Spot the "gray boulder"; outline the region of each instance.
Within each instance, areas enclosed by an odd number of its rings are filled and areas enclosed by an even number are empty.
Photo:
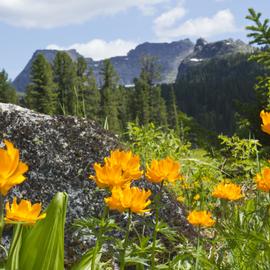
[[[74,117],[54,116],[55,117],[36,113],[32,111],[15,105],[0,103],[0,141],[5,138],[13,142],[20,151],[22,160],[28,164],[30,169],[27,175],[27,179],[24,183],[13,188],[9,195],[10,197],[15,195],[21,198],[31,199],[32,202],[42,202],[45,208],[56,192],[61,191],[67,192],[69,197],[69,204],[67,212],[67,219],[66,256],[69,262],[73,261],[79,258],[87,247],[87,242],[81,244],[70,226],[75,219],[82,217],[99,216],[102,210],[105,191],[97,189],[95,183],[89,180],[88,176],[93,173],[92,166],[94,162],[102,162],[105,156],[109,155],[110,150],[121,147],[117,137],[113,134],[103,129],[93,121],[84,119],[79,119]],[[191,236],[195,234],[186,221],[184,210],[170,193],[164,191],[162,217],[173,226],[177,228],[186,235]],[[148,184],[155,192],[156,188]]]

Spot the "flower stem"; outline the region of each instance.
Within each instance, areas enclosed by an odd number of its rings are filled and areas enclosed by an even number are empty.
[[[130,230],[131,223],[132,217],[131,211],[129,209],[128,216],[128,220],[126,228],[126,233],[124,242],[123,247],[123,251],[121,252],[120,259],[120,270],[124,270],[125,268],[125,254],[128,242]]]
[[[156,247],[157,233],[159,217],[159,211],[161,195],[162,190],[164,182],[162,180],[159,192],[157,195],[156,200],[155,220],[155,225],[153,235],[152,249],[151,264],[151,269],[154,270],[155,268],[155,251]]]
[[[0,193],[0,244],[2,241],[2,235],[4,227],[4,198]]]
[[[200,239],[200,226],[199,228],[197,238],[197,246],[196,255],[196,259],[195,270],[198,270],[199,268],[198,269],[199,265],[199,253]]]
[[[96,257],[101,247],[100,239],[104,231],[104,225],[108,212],[108,208],[106,205],[103,210],[102,218],[101,219],[99,225],[99,231],[97,237],[96,243],[93,254],[92,258],[91,269],[94,270],[95,270],[95,265]]]

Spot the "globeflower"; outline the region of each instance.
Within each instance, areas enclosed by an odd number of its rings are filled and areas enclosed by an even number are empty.
[[[225,183],[219,183],[214,189],[212,193],[212,195],[213,197],[223,199],[232,201],[240,199],[244,196],[241,191],[241,187],[238,185],[231,183],[227,183],[223,182]]]
[[[215,220],[212,219],[212,216],[210,212],[206,211],[199,211],[193,210],[195,211],[190,212],[187,218],[188,222],[193,225],[196,226],[210,227],[214,225],[215,224]]]
[[[123,175],[126,180],[129,181],[140,178],[144,172],[140,170],[140,159],[138,155],[133,155],[131,151],[126,151],[114,150],[116,151],[112,151],[110,156],[111,157],[105,158],[105,164],[107,164],[110,166],[120,166],[123,172]]]
[[[98,163],[94,163],[95,176],[90,176],[89,178],[94,180],[99,188],[104,188],[108,188],[107,187],[111,189],[115,187],[120,187],[124,186],[128,184],[133,180],[135,180],[141,177],[143,173],[140,169],[140,161],[138,156],[134,155],[130,152],[126,152],[117,150],[111,152],[111,156],[104,159],[104,164],[103,166]]]
[[[270,168],[268,167],[264,167],[261,173],[256,174],[255,179],[255,181],[257,185],[257,189],[260,190],[267,192],[269,192],[270,190]]]
[[[129,181],[130,180],[125,178],[122,171],[121,166],[118,165],[110,166],[108,164],[104,164],[104,166],[99,165],[101,164],[96,163],[94,165],[94,169],[96,174],[97,175],[93,176],[88,177],[96,182],[97,186],[101,188],[105,188],[107,187],[112,189],[114,187],[120,187],[128,183]]]
[[[4,143],[6,147],[6,149],[0,149],[0,192],[4,197],[12,187],[23,182],[26,176],[22,175],[28,171],[28,167],[26,164],[19,160],[19,150],[14,147],[12,143],[4,139]]]
[[[263,131],[268,134],[270,135],[270,114],[269,112],[265,112],[263,109],[260,114],[261,120],[262,118],[262,122],[263,124],[261,125],[262,131]]]
[[[151,166],[147,165],[147,169],[146,176],[149,181],[155,183],[160,183],[164,180],[166,180],[170,182],[173,182],[181,178],[180,169],[180,164],[169,157],[165,158],[167,159],[159,160],[154,160],[151,162]]]
[[[151,191],[147,191],[144,189],[140,189],[137,187],[133,187],[127,186],[123,188],[117,187],[112,189],[112,196],[104,199],[106,204],[107,204],[110,209],[120,211],[118,212],[123,212],[127,210],[129,210],[134,213],[141,214],[145,213],[150,211],[150,209],[146,209],[147,207],[151,202],[149,199],[150,195],[151,195]]]
[[[30,201],[26,200],[21,200],[19,204],[17,204],[17,198],[15,197],[11,206],[9,202],[6,203],[6,214],[5,221],[8,223],[14,223],[19,222],[29,224],[35,224],[37,220],[43,219],[46,217],[46,213],[40,214],[41,210],[41,203],[37,203],[32,205]]]

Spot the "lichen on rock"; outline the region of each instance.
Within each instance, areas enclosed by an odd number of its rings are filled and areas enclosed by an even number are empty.
[[[102,128],[93,121],[86,119],[79,119],[75,117],[53,116],[43,115],[15,105],[0,103],[0,140],[7,139],[13,142],[20,151],[22,160],[29,165],[29,171],[27,174],[27,180],[22,184],[15,187],[9,195],[29,199],[33,202],[42,202],[46,207],[56,192],[61,191],[67,192],[69,199],[69,203],[67,213],[67,223],[66,228],[68,232],[65,249],[67,258],[70,262],[79,258],[86,247],[78,243],[76,236],[70,230],[70,226],[75,219],[83,217],[95,216],[99,215],[102,210],[104,197],[104,191],[97,189],[95,183],[89,180],[88,176],[93,173],[92,166],[94,162],[102,162],[104,157],[108,156],[111,150],[121,147],[121,146],[116,136]],[[180,228],[185,233],[192,232],[192,228],[187,224],[184,211],[176,201],[167,194],[164,197],[166,207],[162,211],[164,218]]]

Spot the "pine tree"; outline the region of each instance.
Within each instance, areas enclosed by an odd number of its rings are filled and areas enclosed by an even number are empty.
[[[57,113],[65,115],[76,115],[77,111],[77,105],[78,103],[76,91],[77,91],[77,84],[76,64],[73,63],[69,55],[65,52],[57,52],[53,65],[54,76],[54,80],[57,85]]]
[[[150,97],[149,102],[150,118],[150,122],[152,122],[156,125],[168,126],[167,125],[167,115],[165,101],[161,95],[161,88],[158,86],[153,86],[151,87],[150,88]]]
[[[86,117],[85,97],[87,88],[87,73],[86,75],[87,69],[87,64],[84,58],[83,57],[79,57],[76,64],[77,80],[75,89],[76,101],[76,115],[78,116],[82,116]]]
[[[12,86],[9,80],[8,79],[8,75],[5,70],[2,70],[0,73],[0,102],[7,103],[17,104],[18,102],[18,98],[16,92],[16,91]]]
[[[103,85],[101,89],[101,120],[102,118],[104,123],[107,118],[109,129],[115,131],[120,131],[120,125],[118,117],[118,100],[119,96],[117,96],[118,92],[117,91],[118,76],[114,68],[109,59],[105,59],[103,63],[103,67],[101,71],[101,73],[103,80]]]
[[[101,98],[100,91],[97,86],[96,79],[93,73],[93,69],[90,69],[87,75],[87,81],[86,88],[84,93],[83,104],[85,115],[88,118],[95,119],[93,120],[99,121],[100,119],[100,106]]]
[[[167,111],[168,127],[175,130],[178,135],[179,133],[179,125],[178,112],[177,108],[175,95],[174,90],[172,85],[169,89],[169,92],[167,106]]]
[[[150,91],[150,86],[147,82],[147,81],[141,78],[139,78],[134,80],[135,88],[135,95],[134,112],[133,114],[138,121],[140,125],[145,125],[149,123],[150,119],[149,99],[150,99],[149,95]]]
[[[143,57],[141,72],[139,78],[134,80],[135,86],[135,102],[134,109],[136,117],[139,121],[139,123],[144,125],[152,122],[158,125],[167,125],[167,121],[166,108],[165,101],[161,95],[161,91],[160,87],[155,85],[160,78],[159,66],[155,57],[148,57]]]
[[[53,79],[52,70],[50,65],[42,54],[38,54],[32,65],[31,70],[31,81],[27,88],[26,96],[25,98],[27,107],[42,113],[48,114],[52,115],[55,111],[55,105],[56,107],[55,100],[56,96],[54,90],[55,92],[55,84],[53,83]]]

